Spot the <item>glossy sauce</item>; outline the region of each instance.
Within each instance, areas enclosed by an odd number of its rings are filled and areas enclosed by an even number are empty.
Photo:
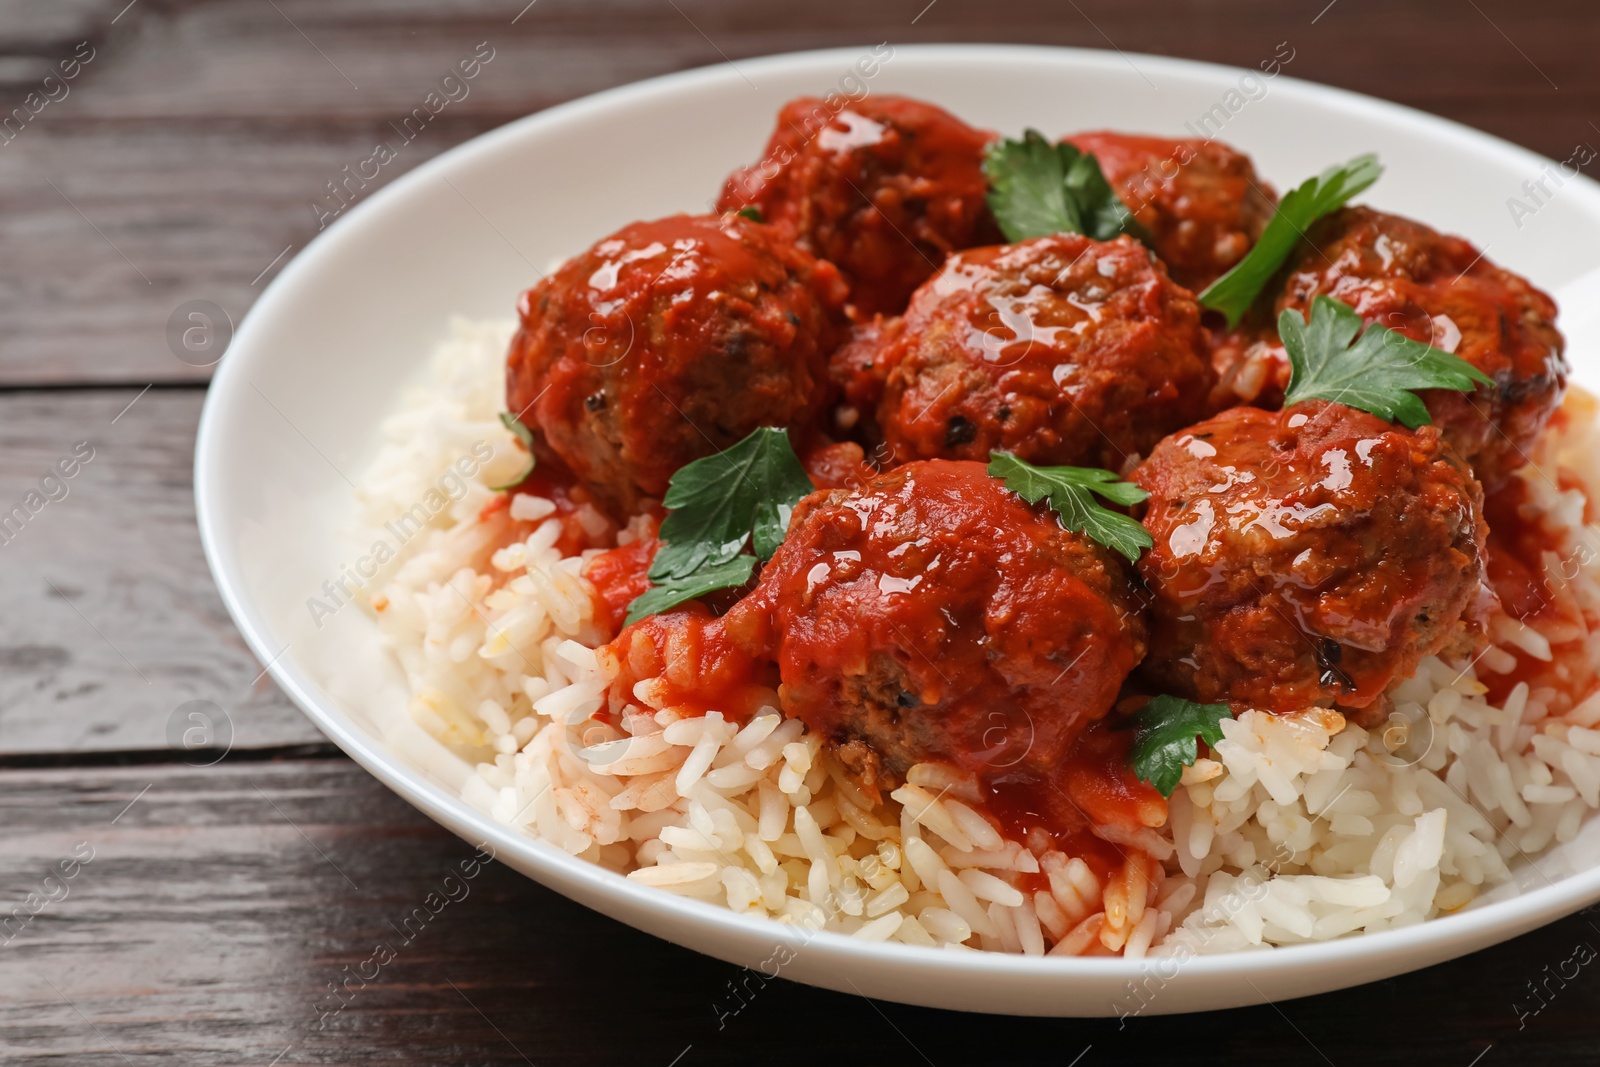
[[[1503,674],[1480,666],[1476,676],[1487,686],[1489,702],[1500,705],[1520,681],[1533,688],[1548,687],[1556,691],[1558,704],[1577,703],[1596,687],[1597,679],[1583,644],[1583,636],[1600,621],[1585,618],[1565,579],[1575,577],[1588,549],[1586,545],[1570,545],[1544,528],[1528,505],[1527,485],[1519,478],[1511,478],[1486,498],[1485,513],[1490,530],[1487,542],[1487,577],[1507,615],[1558,639],[1551,642],[1552,661],[1543,661],[1511,645],[1500,646],[1515,657],[1515,667]],[[1548,575],[1545,566],[1545,553],[1553,554],[1557,562],[1555,575]],[[1563,632],[1572,635],[1570,640],[1558,640]]]
[[[756,591],[728,613],[729,630],[753,654],[773,658],[780,667],[784,711],[826,739],[867,792],[888,793],[917,763],[941,763],[966,780],[1004,783],[1018,814],[1035,798],[1048,805],[1035,813],[1050,827],[1069,833],[1083,822],[1069,804],[1052,803],[1050,790],[1078,735],[1107,712],[1143,646],[1143,630],[1134,613],[1127,571],[1119,559],[1097,544],[1063,530],[1053,514],[1025,504],[976,463],[933,461],[908,464],[876,477],[856,490],[813,494],[797,508],[786,540],[764,572]]]
[[[985,202],[988,188],[982,169],[983,150],[994,135],[971,127],[933,104],[877,93],[839,108],[831,99],[799,98],[784,106],[762,160],[731,175],[718,205],[723,212],[755,206],[770,225],[792,235],[801,246],[838,266],[851,285],[851,301],[863,317],[901,312],[911,292],[953,251],[1002,240]]]
[[[583,576],[593,585],[598,616],[605,621],[611,633],[621,632],[631,602],[651,588],[648,571],[659,545],[656,534],[664,513],[658,510],[651,515],[648,533],[628,543],[597,553],[584,567]],[[862,449],[851,441],[817,446],[806,453],[802,462],[812,483],[819,489],[835,488],[862,482],[878,473],[865,463]],[[546,482],[533,489],[535,480],[531,477],[519,490],[544,494],[560,492],[566,500],[567,486]]]
[[[1560,552],[1560,546],[1536,519],[1525,518],[1522,513],[1528,498],[1525,484],[1520,480],[1511,480],[1485,498],[1485,518],[1489,528],[1487,563],[1487,576],[1506,613],[1519,620],[1532,623],[1556,609],[1543,572],[1542,560],[1544,551]]]
[[[1214,140],[1174,140],[1104,131],[1074,135],[1067,140],[1082,150],[1094,154],[1108,180],[1151,235],[1154,250],[1178,282],[1198,292],[1244,257],[1266,226],[1276,203],[1269,186],[1257,175],[1248,157]]]
[[[1480,249],[1464,239],[1441,234],[1423,224],[1363,207],[1347,207],[1325,217],[1312,228],[1288,274],[1274,310],[1305,314],[1317,295],[1328,295],[1349,305],[1369,324],[1378,324],[1454,353],[1494,380],[1467,393],[1444,389],[1424,390],[1421,395],[1441,433],[1471,465],[1486,489],[1496,488],[1510,472],[1521,466],[1561,401],[1567,370],[1553,300],[1521,277],[1496,266]]]
[[[861,484],[876,475],[877,471],[867,464],[862,447],[854,442],[841,442],[821,445],[810,450],[802,457],[802,464],[816,489],[833,489]]]
[[[665,493],[672,474],[686,463],[735,444],[760,425],[793,427],[799,437],[813,424],[827,397],[827,357],[843,331],[844,284],[835,266],[812,258],[773,228],[736,216],[677,216],[629,225],[572,259],[522,295],[518,308],[521,321],[507,360],[507,404],[532,430],[540,455],[558,457],[615,517],[624,518]]]
[[[1152,647],[1142,672],[1158,690],[1206,702],[1230,699],[1280,713],[1330,701],[1350,709],[1371,706],[1391,682],[1410,673],[1422,657],[1443,649],[1458,636],[1456,625],[1481,582],[1479,487],[1430,426],[1413,432],[1342,405],[1312,400],[1279,413],[1239,407],[1164,441],[1131,477],[1152,494],[1143,520],[1155,543],[1138,564],[1151,589]]]
[[[1130,833],[1165,823],[1168,803],[1156,789],[1135,777],[1129,759],[1133,734],[1112,715],[1093,724],[1078,737],[1066,759],[1047,773],[1023,767],[989,771],[981,777],[984,810],[998,822],[1009,839],[1028,842],[1041,832],[1055,848],[1069,856],[1081,858],[1103,879],[1121,864],[1126,850],[1093,834],[1092,826],[1110,826]]]
[[[651,534],[597,554],[585,564],[583,575],[593,586],[597,613],[607,624],[609,632],[616,633],[621,630],[631,602],[650,588],[647,573],[660,542],[656,539],[653,527]]]
[[[640,681],[651,684],[650,705],[671,708],[685,715],[697,715],[716,710],[732,721],[744,722],[764,707],[778,705],[776,665],[739,647],[730,639],[725,622],[697,601],[651,617],[624,629],[602,653],[615,658],[620,670],[611,687],[611,710],[640,699],[634,689]]]
[[[1100,243],[1078,234],[1056,234],[1014,244],[970,250],[948,258],[941,272],[917,290],[900,328],[881,330],[881,349],[869,362],[885,379],[878,415],[886,445],[899,460],[938,458],[987,461],[992,450],[1006,450],[1034,464],[1094,466],[1121,471],[1132,454],[1146,454],[1162,437],[1200,419],[1213,379],[1195,299],[1171,280],[1145,247],[1127,236]],[[835,377],[869,361],[852,348],[849,360],[835,359]],[[858,378],[846,378],[847,389],[866,390]]]

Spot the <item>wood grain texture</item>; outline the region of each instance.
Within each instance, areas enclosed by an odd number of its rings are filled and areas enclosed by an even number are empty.
[[[467,98],[446,110],[378,179],[385,183],[448,147],[520,115],[597,90],[674,70],[783,51],[867,42],[1012,41],[1174,54],[1253,67],[1286,39],[1297,50],[1290,74],[1368,92],[1449,116],[1563,159],[1582,138],[1600,142],[1600,68],[1592,62],[1593,16],[1589,0],[1551,0],[1537,5],[1445,0],[1294,0],[1167,0],[1156,6],[1101,0],[982,3],[960,0],[751,5],[722,0],[543,0],[525,10],[523,0],[341,2],[233,0],[175,3],[141,0],[112,22],[126,2],[83,0],[58,5],[12,0],[0,21],[0,114],[20,104],[48,69],[85,39],[96,52],[64,99],[44,107],[0,152],[0,378],[0,383],[202,381],[210,372],[174,359],[165,337],[166,318],[186,299],[212,299],[238,321],[275,271],[317,232],[311,203],[341,167],[368,156],[390,121],[408,113],[451,64],[482,40],[497,50]]]
[[[322,736],[268,680],[231,625],[205,565],[195,525],[191,471],[195,430],[203,394],[195,390],[125,390],[0,394],[0,521],[0,603],[0,754],[166,748],[168,722],[191,699],[215,702],[233,723],[233,743],[246,748],[320,741]],[[93,457],[63,480],[55,465],[75,451]],[[41,508],[22,525],[9,513],[15,505],[27,510],[28,493]]]
[[[1515,1004],[1533,1007],[1526,985],[1600,937],[1588,914],[1575,916],[1511,944],[1407,977],[1317,998],[1205,1016],[1086,1021],[990,1018],[879,1003],[778,981],[750,988],[739,1011],[728,986],[744,977],[736,968],[648,938],[569,902],[495,863],[463,878],[474,851],[425,819],[344,760],[237,763],[229,760],[206,770],[149,767],[15,771],[0,776],[0,824],[15,828],[0,841],[0,906],[20,908],[63,858],[93,852],[90,859],[0,948],[0,1055],[7,1064],[126,1065],[325,1064],[716,1064],[915,1063],[1184,1064],[1437,1063],[1466,1067],[1491,1044],[1482,1065],[1587,1063],[1594,1047],[1591,1007],[1600,977],[1585,968],[1520,1027]],[[344,980],[346,966],[372,977],[336,1001],[327,985]],[[432,893],[448,894],[426,921],[404,922]],[[393,961],[364,966],[382,943]]]

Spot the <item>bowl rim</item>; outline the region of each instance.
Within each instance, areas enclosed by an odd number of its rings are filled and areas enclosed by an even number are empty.
[[[604,90],[524,116],[456,145],[406,172],[345,211],[283,267],[244,317],[209,385],[196,437],[194,475],[197,520],[204,554],[228,612],[253,654],[320,731],[389,789],[458,835],[515,855],[564,896],[576,885],[584,890],[583,906],[611,915],[650,912],[664,924],[702,925],[749,947],[769,947],[795,928],[645,886],[498,823],[444,788],[313,694],[313,682],[291,655],[279,655],[267,640],[269,622],[246,596],[236,547],[223,540],[216,486],[224,476],[216,442],[226,434],[225,408],[243,393],[251,361],[266,358],[253,338],[293,297],[295,282],[317,256],[354,239],[395,201],[460,163],[541,131],[588,118],[666,92],[702,90],[739,77],[739,71],[779,74],[853,62],[867,45],[783,53],[678,71]],[[1444,959],[1540,925],[1600,900],[1599,867],[1568,874],[1510,897],[1405,927],[1318,942],[1186,958],[1182,970],[1197,979],[1243,973],[1264,978],[1309,966],[1388,958]],[[1033,957],[995,952],[950,952],[890,942],[868,942],[824,930],[806,939],[806,950],[843,965],[895,963],[933,970],[941,977],[1076,977],[1106,981],[1147,977],[1162,957],[1133,960],[1117,957]],[[1244,68],[1180,58],[1067,47],[995,44],[896,44],[894,56],[926,64],[990,66],[1011,61],[1063,63],[1091,69],[1134,62],[1161,73],[1236,77]],[[1282,74],[1274,79],[1275,88],[1303,99],[1318,98],[1353,114],[1373,116],[1392,126],[1421,126],[1476,148],[1520,160],[1536,173],[1547,157],[1471,127],[1400,104]],[[1577,185],[1600,218],[1600,185],[1582,176]]]

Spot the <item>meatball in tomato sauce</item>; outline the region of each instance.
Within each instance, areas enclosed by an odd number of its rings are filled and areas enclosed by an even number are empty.
[[[1106,178],[1151,236],[1154,250],[1177,282],[1193,290],[1203,289],[1239,262],[1259,238],[1277,205],[1271,189],[1258,177],[1249,156],[1217,141],[1172,139],[1103,131],[1077,134],[1065,140],[1096,157]]]
[[[838,401],[833,413],[832,430],[875,449],[882,445],[882,433],[877,424],[877,411],[883,396],[887,371],[885,360],[890,344],[903,332],[905,320],[902,316],[880,316],[854,326],[847,341],[830,356],[829,373]]]
[[[1434,389],[1421,394],[1439,430],[1492,490],[1525,461],[1541,431],[1562,402],[1567,372],[1563,339],[1555,326],[1556,308],[1553,300],[1524,279],[1489,262],[1475,245],[1404,218],[1359,207],[1340,210],[1315,224],[1293,263],[1275,310],[1292,309],[1306,316],[1315,296],[1328,295],[1349,305],[1365,320],[1455,353],[1495,381],[1470,393]],[[1284,381],[1288,371],[1286,360],[1279,367]]]
[[[868,788],[887,788],[919,761],[939,761],[976,775],[1011,767],[1047,770],[1063,757],[1075,736],[1109,710],[1123,681],[1143,655],[1145,637],[1123,560],[1084,536],[1066,531],[1051,511],[1025,503],[975,462],[929,461],[907,464],[852,490],[821,491],[803,499],[793,514],[786,540],[765,569],[756,590],[726,616],[730,635],[774,657],[779,665],[783,712],[821,733]]]
[[[783,107],[763,158],[729,177],[718,206],[722,211],[756,208],[767,222],[793,236],[801,247],[838,265],[850,284],[853,303],[862,315],[901,312],[913,290],[939,267],[949,252],[999,241],[1001,236],[987,208],[987,182],[982,170],[984,149],[995,135],[971,127],[937,106],[901,97],[875,95],[834,111],[822,100],[802,97]]]
[[[844,286],[835,268],[799,249],[771,227],[730,216],[677,216],[628,226],[569,261],[520,298],[521,326],[512,343],[507,370],[508,407],[534,432],[536,450],[561,460],[607,507],[622,515],[665,493],[671,475],[686,463],[732,445],[760,426],[804,427],[814,421],[828,397],[827,356],[843,333]]]
[[[1353,709],[1371,705],[1392,681],[1411,675],[1421,658],[1468,645],[1475,639],[1475,609],[1484,577],[1483,493],[1467,465],[1432,425],[1412,431],[1343,405],[1310,400],[1278,412],[1239,407],[1165,439],[1131,477],[1151,494],[1143,520],[1155,543],[1138,564],[1149,591],[1150,652],[1142,672],[1160,690],[1202,701],[1230,700],[1278,713],[1329,703]]]
[[[878,416],[888,453],[897,461],[933,457],[986,460],[993,449],[1007,450],[1032,463],[1099,466],[1119,471],[1168,433],[1200,418],[1212,379],[1195,299],[1169,277],[1141,244],[1125,236],[1106,243],[1065,233],[957,254],[917,292],[900,328],[884,331],[885,342],[871,364],[885,378]]]

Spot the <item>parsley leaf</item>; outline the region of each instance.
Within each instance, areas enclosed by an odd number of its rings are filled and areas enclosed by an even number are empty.
[[[1048,499],[1065,530],[1081,533],[1135,561],[1154,541],[1141,523],[1127,516],[1108,510],[1094,500],[1094,493],[1117,504],[1132,505],[1147,499],[1148,493],[1136,485],[1120,480],[1111,472],[1103,469],[1062,466],[1037,468],[1007,452],[992,452],[987,474],[1002,479],[1008,488],[1030,503]]]
[[[723,563],[737,555],[758,525],[762,529],[756,553],[765,561],[781,541],[790,508],[814,488],[782,428],[761,427],[728,449],[689,463],[673,475],[662,503],[672,512],[661,525],[660,536],[674,551],[661,550],[649,573],[652,578],[682,577],[705,565]]]
[[[741,586],[748,582],[756,564],[755,556],[738,555],[728,561],[704,567],[689,576],[664,579],[630,602],[624,625],[631,625],[648,616],[662,612],[685,602],[724,588]]]
[[[1279,316],[1279,333],[1292,365],[1284,406],[1315,397],[1341,403],[1414,428],[1432,422],[1428,410],[1413,390],[1434,388],[1471,391],[1475,384],[1493,385],[1493,380],[1461,358],[1377,324],[1362,329],[1362,319],[1351,307],[1324,294],[1313,299],[1309,323],[1297,312],[1288,308]]]
[[[1144,240],[1145,232],[1108,184],[1095,157],[1067,143],[1052,144],[1036,130],[1027,129],[1022,140],[1000,139],[987,147],[982,168],[990,186],[987,203],[1008,240],[1013,242],[1063,232],[1081,233],[1097,240],[1109,240],[1124,232]]]
[[[631,603],[627,623],[718,589],[741,585],[748,581],[756,563],[769,559],[783,541],[793,507],[814,488],[782,428],[761,427],[728,449],[685,465],[673,475],[662,503],[671,511],[660,527],[659,536],[663,542],[647,574],[654,586]],[[747,542],[753,542],[754,555],[742,554]]]
[[[519,485],[531,475],[536,465],[536,458],[532,452],[533,440],[532,434],[528,427],[508,412],[500,412],[499,418],[503,426],[517,438],[528,452],[527,464],[522,472],[506,483],[489,487],[492,491],[499,492],[509,490]]]
[[[797,496],[792,500],[767,499],[758,504],[755,513],[752,532],[752,548],[757,558],[764,562],[772,556],[784,540]],[[805,489],[801,496],[812,491],[811,483],[807,480]]]
[[[1072,156],[1066,168],[1066,184],[1070,197],[1077,203],[1084,234],[1097,240],[1110,240],[1124,233],[1146,242],[1149,234],[1134,218],[1132,212],[1114,191],[1105,177],[1097,159],[1092,153],[1084,153],[1066,142],[1056,146],[1064,160]]]
[[[1214,745],[1224,737],[1219,721],[1233,716],[1228,704],[1201,704],[1169,695],[1160,695],[1152,699],[1130,719],[1135,733],[1130,756],[1135,774],[1158,790],[1164,796],[1170,797],[1180,781],[1184,767],[1192,765],[1198,757],[1197,737],[1202,738],[1210,745]]]
[[[736,213],[739,216],[758,223],[764,222],[764,218],[760,209],[752,205],[748,205],[739,209]]]
[[[1272,276],[1276,274],[1306,230],[1318,219],[1341,207],[1357,194],[1371,186],[1383,172],[1375,154],[1367,154],[1335,166],[1307,180],[1284,196],[1257,243],[1244,258],[1200,294],[1200,304],[1225,314],[1230,328],[1236,325]]]

